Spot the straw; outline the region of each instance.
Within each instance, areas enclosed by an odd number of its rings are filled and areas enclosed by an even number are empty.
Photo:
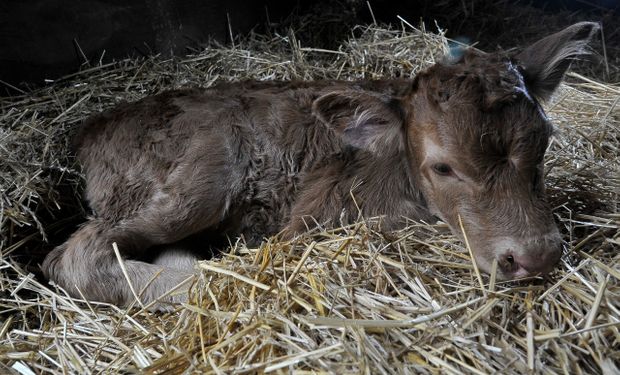
[[[135,100],[164,90],[188,86],[208,87],[219,81],[293,79],[363,79],[385,77],[411,77],[440,58],[447,50],[446,38],[404,25],[396,30],[377,25],[356,28],[351,39],[333,50],[301,45],[293,32],[235,40],[234,47],[214,46],[180,60],[165,60],[158,57],[131,59],[93,67],[57,81],[37,91],[1,100],[0,116],[0,372],[35,373],[195,373],[236,374],[256,372],[418,374],[455,373],[614,373],[620,360],[620,286],[620,216],[618,212],[620,187],[620,87],[575,74],[545,107],[557,130],[546,155],[546,182],[550,203],[564,239],[565,253],[557,269],[547,277],[515,282],[501,282],[475,271],[469,248],[446,230],[445,224],[410,221],[405,229],[389,233],[379,230],[381,218],[366,218],[350,226],[328,230],[318,230],[284,243],[274,236],[255,249],[235,241],[220,257],[199,263],[200,276],[191,288],[189,301],[168,312],[152,312],[145,309],[124,310],[114,306],[69,298],[64,291],[32,275],[42,253],[50,249],[44,238],[60,244],[87,213],[81,199],[82,175],[69,150],[69,139],[83,120],[122,101]],[[24,265],[24,253],[35,261]]]

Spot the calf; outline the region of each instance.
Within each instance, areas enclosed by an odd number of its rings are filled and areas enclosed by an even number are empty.
[[[282,230],[289,237],[316,223],[337,224],[352,222],[361,214],[367,217],[384,216],[383,225],[389,229],[401,227],[407,218],[428,220],[437,217],[446,222],[457,236],[462,237],[461,221],[480,270],[489,271],[494,260],[498,261],[498,278],[507,279],[547,273],[561,256],[561,239],[544,196],[543,159],[552,129],[539,103],[555,91],[572,59],[582,54],[598,25],[584,21],[541,40],[518,54],[486,54],[469,50],[458,60],[434,65],[410,80],[243,83],[222,85],[204,90],[183,90],[167,92],[128,104],[123,104],[86,121],[76,139],[77,156],[85,169],[87,198],[95,214],[62,245],[50,252],[42,266],[45,275],[74,295],[124,306],[135,300],[126,276],[145,302],[151,302],[192,274],[192,256],[172,251],[148,262],[144,261],[155,248],[167,245],[182,247],[182,241],[200,232],[243,237],[252,244]],[[115,241],[124,259],[124,271],[119,264],[112,245]]]

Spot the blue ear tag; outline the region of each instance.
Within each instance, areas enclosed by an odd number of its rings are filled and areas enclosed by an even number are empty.
[[[471,39],[464,36],[460,36],[448,41],[448,53],[447,60],[451,62],[456,62],[460,60],[463,56],[466,50],[471,44]]]

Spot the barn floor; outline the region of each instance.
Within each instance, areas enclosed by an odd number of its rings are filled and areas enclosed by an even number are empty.
[[[572,72],[546,109],[558,129],[546,157],[548,194],[565,241],[561,264],[549,277],[511,282],[496,282],[493,277],[478,275],[463,244],[456,240],[442,223],[413,223],[396,234],[379,231],[376,218],[367,218],[352,226],[328,231],[317,230],[288,243],[271,237],[256,249],[235,242],[220,258],[198,264],[202,273],[193,286],[191,302],[166,313],[151,313],[137,306],[128,310],[75,300],[35,275],[41,254],[64,239],[84,218],[79,169],[67,152],[69,136],[85,117],[125,100],[134,100],[165,89],[194,85],[206,87],[219,80],[260,79],[348,79],[411,76],[434,62],[448,49],[447,39],[403,23],[391,29],[377,26],[357,28],[349,40],[336,48],[326,49],[299,44],[293,32],[269,37],[253,35],[228,47],[212,47],[184,59],[162,60],[157,57],[129,60],[102,66],[92,66],[32,93],[2,100],[0,107],[0,234],[0,371],[18,373],[252,373],[345,374],[528,373],[617,373],[620,360],[620,180],[620,86]]]

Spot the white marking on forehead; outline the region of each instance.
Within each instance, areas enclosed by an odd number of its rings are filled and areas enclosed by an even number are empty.
[[[444,158],[446,154],[446,151],[429,137],[425,137],[423,142],[424,148],[424,161],[436,159],[438,160]]]

